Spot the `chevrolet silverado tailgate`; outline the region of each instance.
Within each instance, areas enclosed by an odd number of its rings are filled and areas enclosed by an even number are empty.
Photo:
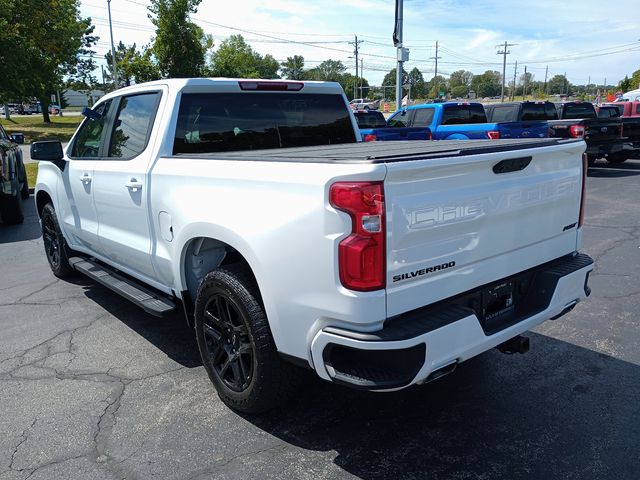
[[[584,142],[531,145],[507,143],[510,148],[501,148],[503,141],[493,141],[484,149],[465,151],[463,142],[457,142],[457,150],[435,154],[419,160],[388,162],[384,186],[387,220],[387,313],[389,317],[438,301],[495,281],[574,252],[578,241],[577,224],[579,215],[582,179],[582,154],[585,148]]]

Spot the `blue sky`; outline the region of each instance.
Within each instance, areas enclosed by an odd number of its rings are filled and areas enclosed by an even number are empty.
[[[498,55],[496,45],[507,41],[514,44],[507,58],[507,79],[512,78],[516,59],[518,63],[518,76],[524,72],[524,65],[539,80],[544,80],[545,68],[549,66],[549,77],[566,72],[569,79],[574,84],[603,83],[605,78],[610,85],[640,68],[640,30],[637,25],[640,2],[636,0],[619,0],[613,3],[591,0],[531,0],[527,1],[511,0],[404,0],[404,45],[410,49],[410,61],[404,66],[407,71],[417,67],[428,80],[434,73],[435,41],[439,41],[439,73],[447,74],[463,68],[477,74],[489,69],[502,70],[502,56]],[[230,35],[241,33],[252,47],[261,54],[269,53],[279,60],[297,54],[305,56],[306,67],[312,67],[327,59],[341,60],[355,74],[355,61],[352,57],[354,35],[358,35],[365,76],[371,85],[380,85],[386,72],[395,66],[395,51],[392,41],[395,1],[372,0],[306,1],[280,0],[237,0],[230,2],[203,0],[192,19],[214,37],[216,46]],[[111,0],[115,42],[149,44],[155,30],[147,17],[147,0]],[[96,50],[101,58],[110,46],[106,0],[82,0],[81,14],[93,17],[100,40]]]

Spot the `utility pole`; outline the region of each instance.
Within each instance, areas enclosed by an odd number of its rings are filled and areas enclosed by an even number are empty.
[[[393,41],[394,45],[397,49],[396,85],[396,110],[400,109],[402,101],[403,67],[403,63],[409,60],[409,50],[402,47],[403,38],[402,34],[403,26],[403,0],[396,0],[395,22],[395,26],[393,34]]]
[[[108,8],[108,12],[109,24],[111,43],[112,61],[113,75],[114,89],[117,89],[118,82],[117,67],[116,57],[114,44],[113,35],[111,15],[110,4],[111,0],[107,0]]]
[[[363,93],[364,83],[364,70],[363,59],[361,59],[360,62],[360,96],[364,99],[365,97]]]
[[[358,62],[359,46],[360,43],[363,43],[363,40],[358,41],[357,36],[356,34],[354,42],[348,42],[353,45],[354,45],[355,65],[355,71],[354,94],[354,98],[356,98],[357,94],[357,88],[359,76],[358,68],[359,64]]]
[[[548,65],[547,64],[545,71],[545,78],[544,83],[543,92],[546,96],[547,85],[548,67]]]
[[[563,93],[565,93],[568,97],[568,86],[567,81],[566,72],[564,72]]]
[[[503,55],[503,66],[502,79],[501,98],[501,102],[504,102],[505,77],[506,73],[506,55],[512,53],[508,49],[508,47],[517,45],[515,44],[509,44],[505,41],[504,45],[496,45],[496,48],[501,47],[504,49],[495,53]]]
[[[527,66],[525,66],[523,84],[523,101],[525,101],[526,94],[527,80]]]
[[[437,75],[438,77],[438,60],[443,57],[438,57],[438,42],[436,39],[435,50],[435,56],[429,58],[435,60],[435,74],[434,72],[435,88],[436,95],[439,99],[439,89]]]
[[[517,66],[518,64],[516,59],[515,63],[514,72],[513,82],[513,86],[511,96],[511,97],[512,102],[515,98],[516,85],[517,75]]]

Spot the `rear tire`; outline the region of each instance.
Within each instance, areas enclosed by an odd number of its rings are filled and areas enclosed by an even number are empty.
[[[195,304],[195,326],[197,342],[204,366],[221,400],[232,409],[249,414],[262,413],[284,403],[297,389],[301,376],[301,369],[281,360],[276,348],[256,283],[248,268],[240,263],[219,268],[207,274],[200,284]]]
[[[22,196],[16,185],[15,191],[15,195],[11,197],[6,197],[0,201],[0,216],[5,224],[9,225],[20,224],[24,222],[24,217],[22,207]]]
[[[75,271],[70,265],[68,261],[71,251],[68,247],[60,229],[53,204],[49,203],[44,206],[41,216],[42,233],[46,256],[52,272],[57,278],[67,278],[75,275]]]

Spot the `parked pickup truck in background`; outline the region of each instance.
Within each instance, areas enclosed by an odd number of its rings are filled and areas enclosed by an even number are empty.
[[[429,127],[434,140],[500,139],[526,138],[544,138],[548,136],[548,127],[543,121],[531,128],[525,128],[521,122],[488,123],[486,113],[483,105],[479,103],[461,103],[447,102],[445,103],[422,104],[406,107],[393,114],[387,122],[389,126],[398,127]]]
[[[354,111],[363,110],[367,111],[372,110],[378,110],[379,108],[380,100],[370,101],[363,99],[354,99],[349,102],[351,107]]]
[[[612,108],[618,111],[618,115],[612,114],[608,114],[609,117],[615,116],[624,117],[640,117],[640,101],[631,101],[627,102],[622,102],[606,103],[596,106],[599,118],[602,118],[601,113],[603,111],[611,111]]]
[[[567,102],[555,105],[559,120],[549,120],[550,136],[557,138],[584,138],[587,144],[587,153],[590,166],[599,158],[605,158],[610,163],[618,164],[638,155],[638,146],[640,146],[640,120],[633,118],[624,119],[620,117],[599,118],[594,105],[588,102]]]
[[[426,127],[389,127],[383,114],[378,111],[356,111],[354,114],[360,130],[361,136],[364,142],[375,141],[419,140],[432,140],[431,130]]]
[[[30,196],[26,171],[23,160],[23,156],[19,144],[24,143],[24,135],[18,133],[8,134],[0,124],[0,217],[5,225],[14,224],[18,224],[23,222],[24,218],[22,206],[22,201]]]
[[[358,127],[339,83],[330,83],[198,78],[165,80],[137,85],[108,93],[91,109],[64,151],[60,142],[34,142],[30,155],[40,162],[36,188],[36,208],[41,221],[46,258],[56,277],[82,272],[159,317],[181,307],[194,331],[203,364],[221,399],[234,409],[254,413],[279,405],[300,387],[300,367],[311,369],[324,380],[362,389],[388,391],[428,382],[453,371],[458,364],[496,346],[505,352],[526,352],[529,342],[520,334],[546,320],[563,316],[590,293],[586,283],[594,262],[580,252],[585,188],[584,141],[551,139],[421,142],[359,142]]]
[[[555,106],[552,102],[544,101],[525,101],[521,102],[509,102],[485,105],[485,109],[487,116],[489,122],[494,122],[498,123],[507,122],[521,122],[523,129],[522,137],[526,138],[532,136],[532,131],[539,132],[543,129],[548,129],[548,121],[557,119],[557,114]]]

